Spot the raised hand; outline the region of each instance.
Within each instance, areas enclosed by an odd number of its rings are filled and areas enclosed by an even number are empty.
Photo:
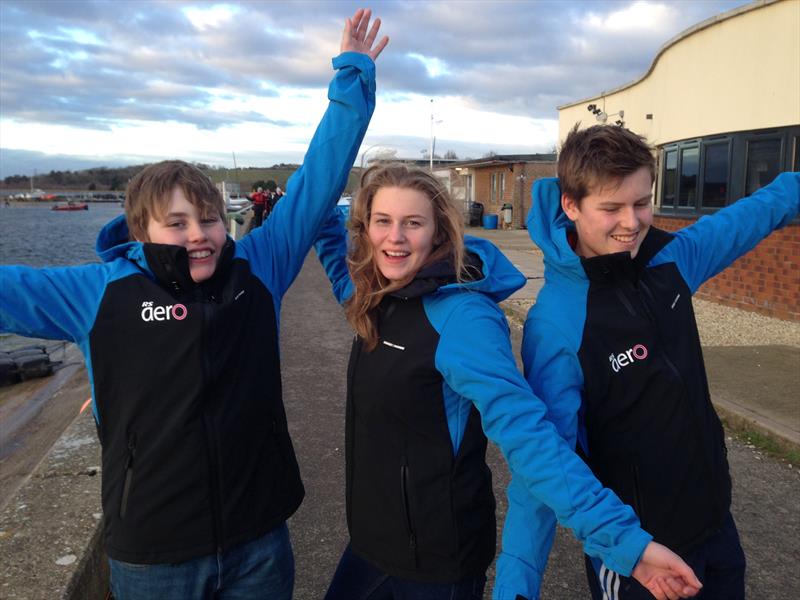
[[[374,60],[378,57],[389,41],[388,36],[384,36],[376,45],[375,41],[381,25],[381,19],[377,17],[370,28],[369,24],[371,16],[371,9],[358,9],[351,18],[346,19],[340,47],[340,52],[357,52],[366,54]]]
[[[650,542],[643,553],[639,562],[633,570],[632,576],[641,584],[658,600],[675,600],[695,596],[702,587],[702,583],[698,580],[693,571],[680,557],[661,544]]]

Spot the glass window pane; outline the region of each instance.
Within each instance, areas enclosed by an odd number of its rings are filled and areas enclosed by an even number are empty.
[[[729,171],[728,152],[729,147],[728,143],[705,146],[705,151],[702,205],[709,208],[725,207],[728,194],[728,175]]]
[[[671,207],[675,206],[676,183],[677,165],[677,150],[672,150],[665,153],[664,182],[663,189],[662,206]]]
[[[699,169],[699,148],[695,147],[693,148],[686,148],[681,150],[681,164],[680,183],[678,201],[678,206],[683,207],[694,207],[696,202],[697,184]]]
[[[746,195],[749,195],[772,181],[780,172],[780,159],[781,139],[776,139],[748,141],[747,164]]]

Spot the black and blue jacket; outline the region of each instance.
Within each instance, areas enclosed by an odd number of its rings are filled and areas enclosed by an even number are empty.
[[[281,298],[299,271],[321,224],[340,196],[374,108],[374,62],[365,54],[345,53],[333,60],[338,72],[329,87],[330,104],[312,140],[302,167],[291,177],[286,195],[264,225],[237,243],[228,240],[213,278],[198,285],[191,280],[185,248],[130,241],[123,216],[113,221],[100,233],[97,248],[103,263],[61,268],[0,267],[0,331],[75,342],[84,354],[92,388],[93,409],[102,446],[102,489],[106,550],[111,558],[134,563],[175,563],[216,552],[259,536],[283,523],[298,507],[304,494],[282,404],[278,341],[278,328]]]
[[[391,575],[424,582],[452,582],[483,575],[495,555],[495,507],[490,472],[485,461],[486,437],[498,444],[512,469],[536,498],[550,506],[585,544],[586,552],[600,557],[626,573],[631,571],[651,537],[640,528],[632,510],[601,485],[545,418],[545,405],[533,394],[515,364],[506,319],[498,304],[525,283],[524,277],[491,242],[466,236],[465,244],[474,277],[457,283],[451,266],[440,264],[421,270],[408,286],[387,296],[380,306],[378,319],[379,341],[377,348],[367,353],[358,337],[353,342],[348,373],[346,440],[347,510],[352,549],[356,554]],[[340,303],[354,292],[346,267],[346,234],[342,224],[332,216],[315,247]]]
[[[701,285],[758,244],[770,232],[789,223],[798,213],[800,202],[800,173],[784,173],[763,189],[673,234],[651,227],[634,260],[628,252],[583,259],[574,253],[567,236],[574,228],[561,209],[561,195],[557,179],[536,181],[527,229],[544,254],[545,284],[527,318],[522,351],[526,377],[535,393],[547,403],[547,416],[574,448],[577,442],[598,479],[636,510],[643,527],[661,543],[680,553],[702,542],[720,528],[730,509],[731,486],[722,427],[711,403],[691,297]],[[509,487],[509,513],[504,534],[504,551],[497,564],[498,585],[508,593],[497,598],[537,597],[553,536],[555,516],[525,490],[525,482],[516,476]]]

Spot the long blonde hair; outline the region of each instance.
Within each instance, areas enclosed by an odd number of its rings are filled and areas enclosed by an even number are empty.
[[[351,247],[348,259],[350,275],[354,285],[354,292],[346,304],[346,317],[356,332],[363,340],[367,350],[372,350],[377,346],[379,334],[377,330],[377,307],[386,294],[404,287],[411,281],[416,273],[401,281],[391,281],[384,277],[377,266],[373,247],[368,234],[369,223],[373,199],[380,188],[391,187],[416,190],[423,193],[429,198],[433,210],[435,227],[433,250],[421,268],[446,259],[453,265],[457,279],[462,280],[464,273],[463,217],[452,201],[447,190],[440,180],[425,171],[400,164],[387,164],[370,167],[362,176],[360,188],[350,212]]]

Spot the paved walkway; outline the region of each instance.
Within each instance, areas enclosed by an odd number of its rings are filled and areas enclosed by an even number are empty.
[[[797,397],[800,386],[800,348],[779,345],[725,347],[707,346],[703,350],[712,398],[722,418],[746,424],[774,436],[780,442],[800,447],[800,402]],[[487,230],[479,228],[469,228],[467,234],[492,240],[529,279],[527,285],[512,296],[512,300],[534,300],[543,283],[543,265],[541,252],[531,243],[527,230]],[[525,316],[518,306],[506,303],[510,310],[516,310],[521,318]],[[721,305],[720,310],[732,310]]]

